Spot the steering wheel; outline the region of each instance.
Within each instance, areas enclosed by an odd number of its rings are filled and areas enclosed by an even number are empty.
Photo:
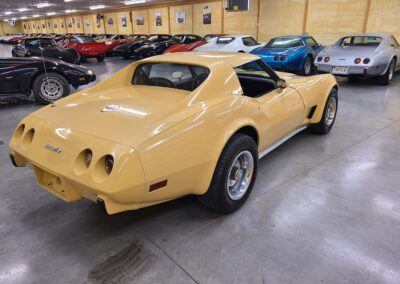
[[[154,78],[150,78],[149,80],[152,86],[168,87],[175,88],[175,86],[173,82],[165,78],[159,77],[152,77]]]

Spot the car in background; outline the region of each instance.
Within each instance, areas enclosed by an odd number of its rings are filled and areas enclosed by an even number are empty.
[[[96,75],[85,67],[68,63],[58,60],[47,58],[31,57],[33,58],[0,58],[0,97],[19,94],[29,97],[32,92],[37,102],[44,104],[48,104],[70,94],[70,84],[75,88],[88,84],[96,79]]]
[[[74,48],[78,53],[81,57],[81,59],[92,58],[96,58],[98,62],[103,62],[105,57],[106,51],[106,46],[104,42],[96,42],[91,36],[81,35],[72,35],[64,37],[64,39],[59,41],[60,45],[65,48]]]
[[[205,44],[213,39],[217,37],[222,36],[221,34],[208,34],[201,39],[197,41],[190,43],[177,43],[169,47],[164,53],[187,52],[192,51],[196,48]]]
[[[233,53],[199,53],[193,52],[162,55],[135,62],[93,87],[56,102],[51,108],[44,108],[24,118],[18,125],[11,138],[9,145],[11,162],[18,167],[33,165],[38,183],[49,192],[65,201],[70,202],[86,198],[101,205],[110,214],[142,208],[188,195],[197,195],[205,205],[221,213],[230,213],[239,209],[250,195],[257,176],[258,160],[289,139],[307,128],[313,133],[326,134],[333,128],[338,104],[337,83],[333,75],[327,74],[305,77],[276,73],[257,56],[249,54]]]
[[[202,39],[201,38],[200,36],[191,34],[177,34],[179,35],[175,35],[169,40],[165,41],[148,43],[143,45],[135,50],[135,58],[142,59],[142,58],[146,58],[152,56],[159,55],[163,53],[170,47],[176,44],[188,44],[196,42],[197,42]]]
[[[18,43],[21,39],[25,37],[25,35],[19,34],[20,35],[15,35],[8,39],[7,43],[12,44],[18,44]]]
[[[196,51],[206,52],[213,51],[233,52],[237,52],[248,53],[257,48],[261,46],[261,44],[257,42],[254,38],[248,35],[224,35],[226,36],[221,36],[213,39],[207,43],[201,46],[194,49]]]
[[[314,64],[316,65],[319,72],[328,73],[353,79],[363,77],[376,77],[380,83],[386,85],[390,84],[396,71],[400,69],[400,46],[394,36],[389,34],[380,33],[378,34],[354,34],[340,38],[336,43],[324,49],[315,60]]]
[[[272,68],[275,70],[291,72],[307,76],[311,74],[313,70],[313,63],[319,53],[324,48],[313,37],[306,35],[300,35],[296,36],[285,36],[272,38],[266,45],[253,50],[251,53],[257,55]]]
[[[147,39],[133,42],[129,42],[121,44],[114,48],[112,53],[114,56],[118,56],[123,57],[127,59],[131,57],[136,55],[136,51],[140,46],[156,43],[164,42],[168,41],[172,39],[172,35],[164,34],[151,34],[153,35],[149,35]]]
[[[78,64],[80,63],[80,56],[77,51],[73,48],[64,48],[60,46],[56,43],[52,37],[31,37],[22,39],[20,43],[12,48],[12,57],[30,57],[34,56],[41,57],[41,56],[53,58],[61,60],[69,63]]]

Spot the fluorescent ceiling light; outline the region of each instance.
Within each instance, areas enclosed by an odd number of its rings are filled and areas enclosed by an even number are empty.
[[[8,19],[4,19],[5,23],[6,22],[10,21]]]
[[[22,16],[22,17],[19,18],[21,19],[27,19],[27,17],[26,16]]]
[[[12,18],[10,19],[14,21],[18,19],[14,17],[15,18]]]
[[[103,9],[107,6],[104,5],[96,5],[88,7],[91,9],[89,10],[94,10]]]
[[[72,0],[64,0],[64,2],[70,2],[74,0]]]
[[[5,15],[9,15],[13,13],[12,11],[8,11],[4,12]]]
[[[51,12],[47,13],[48,16],[55,15],[57,13],[53,12]]]
[[[146,0],[125,0],[124,3],[126,5],[131,5],[135,4],[146,3]]]
[[[35,18],[40,17],[40,15],[38,14],[36,14],[31,17]]]
[[[72,10],[67,9],[66,11],[65,9],[65,13],[73,13],[78,11],[75,9],[70,9]]]
[[[19,12],[23,12],[29,10],[26,8],[22,8],[18,9]]]
[[[42,8],[50,6],[50,4],[48,3],[40,3],[35,6],[38,8]]]

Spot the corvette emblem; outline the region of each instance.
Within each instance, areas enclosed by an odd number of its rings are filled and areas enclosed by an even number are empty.
[[[62,150],[60,147],[51,145],[50,144],[46,144],[45,143],[44,148],[55,153],[59,154],[63,151]]]
[[[121,109],[121,106],[119,105],[108,105],[104,107],[101,110],[101,112],[106,112],[117,111]]]

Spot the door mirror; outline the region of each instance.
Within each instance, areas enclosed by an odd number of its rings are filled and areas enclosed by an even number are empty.
[[[278,79],[277,83],[277,87],[280,89],[283,89],[287,87],[287,85],[286,81],[282,79]]]

